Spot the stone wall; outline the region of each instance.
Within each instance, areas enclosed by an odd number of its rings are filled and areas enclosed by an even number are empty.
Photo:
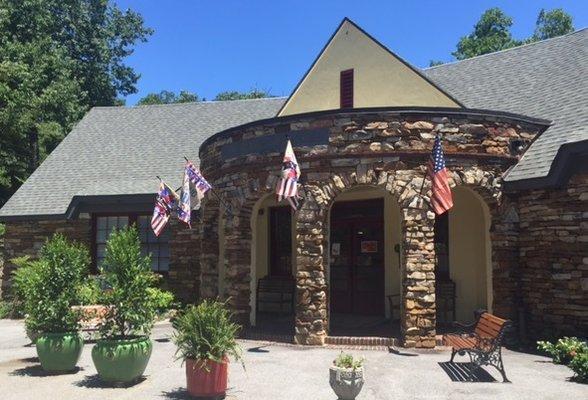
[[[59,233],[63,234],[69,238],[85,244],[89,246],[91,242],[91,225],[89,219],[80,219],[76,220],[36,220],[12,222],[6,222],[6,227],[4,249],[5,266],[1,284],[3,298],[10,295],[11,280],[10,277],[16,266],[9,261],[13,258],[24,256],[37,257],[40,250],[44,242],[55,233]]]
[[[519,194],[520,232],[519,238],[522,299],[525,313],[527,331],[531,339],[558,337],[565,335],[587,336],[588,328],[588,173],[581,173],[572,177],[563,189],[533,190]]]
[[[302,172],[303,203],[296,215],[296,276],[297,294],[295,340],[302,344],[322,344],[328,333],[328,249],[330,207],[339,193],[360,185],[377,186],[391,193],[397,200],[402,210],[403,252],[402,279],[403,283],[402,332],[405,346],[435,347],[435,335],[434,216],[429,207],[430,180],[423,181],[435,134],[442,133],[452,184],[468,186],[482,197],[491,210],[492,226],[491,230],[494,286],[500,295],[495,297],[495,308],[512,316],[514,308],[512,304],[517,289],[513,279],[516,262],[516,241],[511,240],[517,226],[510,220],[508,202],[503,199],[501,175],[517,160],[518,152],[526,147],[542,127],[518,120],[477,113],[452,114],[434,110],[430,113],[390,112],[368,112],[364,111],[280,118],[231,130],[209,140],[201,149],[201,165],[204,174],[225,200],[231,204],[232,214],[225,224],[226,287],[230,289],[231,303],[241,322],[247,322],[250,310],[251,212],[257,202],[273,191],[281,165],[282,150],[264,154],[251,153],[238,158],[224,159],[222,149],[224,145],[280,133],[287,133],[291,136]],[[296,147],[296,136],[317,130],[328,130],[328,142],[310,147]],[[210,285],[217,280],[211,267],[211,276],[203,285]],[[214,209],[203,212],[211,218],[218,212]],[[219,237],[212,235],[202,241],[211,243]],[[214,289],[204,287],[200,290],[214,293]]]
[[[91,222],[88,218],[73,220],[30,220],[6,223],[6,230],[3,256],[6,261],[1,281],[0,294],[7,297],[10,293],[10,276],[15,267],[9,260],[13,258],[28,255],[35,258],[46,239],[56,233],[62,233],[71,239],[85,244],[90,248],[92,240]],[[170,225],[165,229],[171,229],[170,250],[170,271],[164,278],[163,285],[173,292],[178,299],[189,302],[194,302],[199,299],[200,277],[200,268],[198,256],[200,252],[200,234],[197,228],[187,229],[180,221],[171,220]]]

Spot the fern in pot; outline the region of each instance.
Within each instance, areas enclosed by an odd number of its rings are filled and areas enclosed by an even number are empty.
[[[117,384],[129,384],[138,381],[144,373],[151,355],[153,345],[149,337],[156,315],[157,305],[153,300],[152,293],[158,279],[157,275],[152,272],[150,256],[142,256],[138,232],[133,226],[111,233],[107,243],[105,259],[100,269],[102,280],[109,289],[103,292],[103,302],[107,307],[99,328],[100,338],[92,350],[92,359],[99,375],[106,382]]]
[[[82,245],[69,242],[64,236],[56,234],[42,246],[39,259],[35,260],[24,257],[12,260],[19,268],[14,272],[18,295],[24,306],[26,331],[29,335],[34,337],[38,356],[42,367],[45,371],[56,373],[74,370],[83,348],[83,339],[79,332],[81,314],[71,307],[77,303],[78,291],[88,270],[90,259],[87,249]]]
[[[227,388],[229,356],[242,362],[241,350],[235,338],[240,327],[231,321],[231,314],[226,307],[226,304],[218,301],[204,300],[201,304],[188,307],[174,319],[173,324],[175,331],[172,338],[177,347],[176,355],[185,361],[186,366],[187,388],[191,396],[210,397],[224,396]]]

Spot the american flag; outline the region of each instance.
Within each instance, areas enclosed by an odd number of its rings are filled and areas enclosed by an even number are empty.
[[[168,186],[164,182],[160,182],[159,191],[158,191],[151,221],[151,226],[153,231],[156,236],[160,235],[169,220],[171,212],[177,205],[178,197],[176,193]]]
[[[432,182],[432,188],[431,205],[436,214],[439,215],[449,210],[453,205],[452,195],[448,180],[448,176],[443,153],[440,136],[437,136],[434,144],[428,168],[428,173]]]
[[[298,195],[297,191],[298,187],[298,180],[301,174],[290,140],[288,140],[283,160],[281,177],[278,181],[276,187],[276,193],[278,202],[282,201],[284,198],[287,199],[291,206],[295,211],[298,207]]]

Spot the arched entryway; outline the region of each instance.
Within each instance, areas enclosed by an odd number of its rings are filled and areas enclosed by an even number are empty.
[[[492,284],[491,251],[489,232],[490,226],[490,216],[488,207],[480,195],[470,188],[462,186],[458,186],[452,189],[454,204],[453,208],[446,214],[436,217],[435,230],[436,269],[435,269],[437,293],[437,321],[439,326],[447,325],[454,320],[469,322],[473,320],[475,310],[482,308],[490,310],[492,303]],[[453,295],[455,299],[453,304],[448,297]]]
[[[296,270],[294,252],[296,245],[295,222],[294,213],[289,205],[285,203],[278,203],[274,194],[263,195],[254,205],[251,216],[252,239],[251,243],[250,300],[250,325],[258,330],[270,335],[274,334],[293,337],[294,332],[294,323],[295,289],[294,276]]]
[[[370,186],[358,186],[343,192],[336,197],[330,209],[329,222],[328,269],[329,331],[330,336],[392,336],[398,334],[401,298],[400,257],[401,226],[399,205],[392,195],[381,188]]]

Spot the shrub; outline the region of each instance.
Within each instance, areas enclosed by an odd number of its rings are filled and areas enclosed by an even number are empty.
[[[6,301],[0,301],[0,319],[8,318],[10,316],[12,309],[12,304]]]
[[[99,281],[97,277],[89,276],[85,280],[78,288],[78,294],[77,303],[80,305],[94,305],[102,303],[102,290]]]
[[[174,302],[174,296],[171,292],[157,288],[149,288],[148,293],[149,293],[149,297],[155,309],[157,315],[162,315],[169,311],[172,306]]]
[[[64,236],[57,234],[43,244],[38,261],[25,257],[12,260],[19,267],[14,274],[15,291],[17,299],[21,300],[26,317],[25,322],[27,330],[31,332],[56,333],[78,330],[80,315],[70,307],[76,303],[79,288],[87,271],[91,259],[86,248],[79,244],[69,242]]]
[[[226,307],[225,303],[209,300],[205,300],[199,304],[189,306],[173,320],[174,333],[172,339],[177,347],[176,355],[183,359],[206,360],[221,362],[225,356],[231,356],[242,362],[240,347],[235,339],[240,327],[231,321],[231,314]]]
[[[588,351],[584,351],[586,352],[576,354],[570,362],[569,366],[574,372],[576,376],[574,377],[579,381],[584,382],[588,382]]]
[[[120,339],[149,334],[153,325],[157,307],[152,297],[152,291],[158,279],[151,269],[151,261],[149,256],[142,256],[138,233],[135,227],[128,227],[112,233],[107,243],[105,259],[101,267],[101,278],[110,289],[103,293],[103,302],[109,306],[103,322],[100,327],[100,335],[107,338]]]
[[[553,343],[546,341],[541,341],[537,342],[538,346],[538,349],[543,351],[552,357],[554,363],[568,365],[575,355],[581,353],[588,353],[588,345],[586,342],[582,341],[575,337],[564,337]]]
[[[348,353],[341,352],[337,358],[333,362],[334,365],[339,368],[351,369],[355,370],[360,368],[363,366],[364,358],[356,359],[350,354]]]

